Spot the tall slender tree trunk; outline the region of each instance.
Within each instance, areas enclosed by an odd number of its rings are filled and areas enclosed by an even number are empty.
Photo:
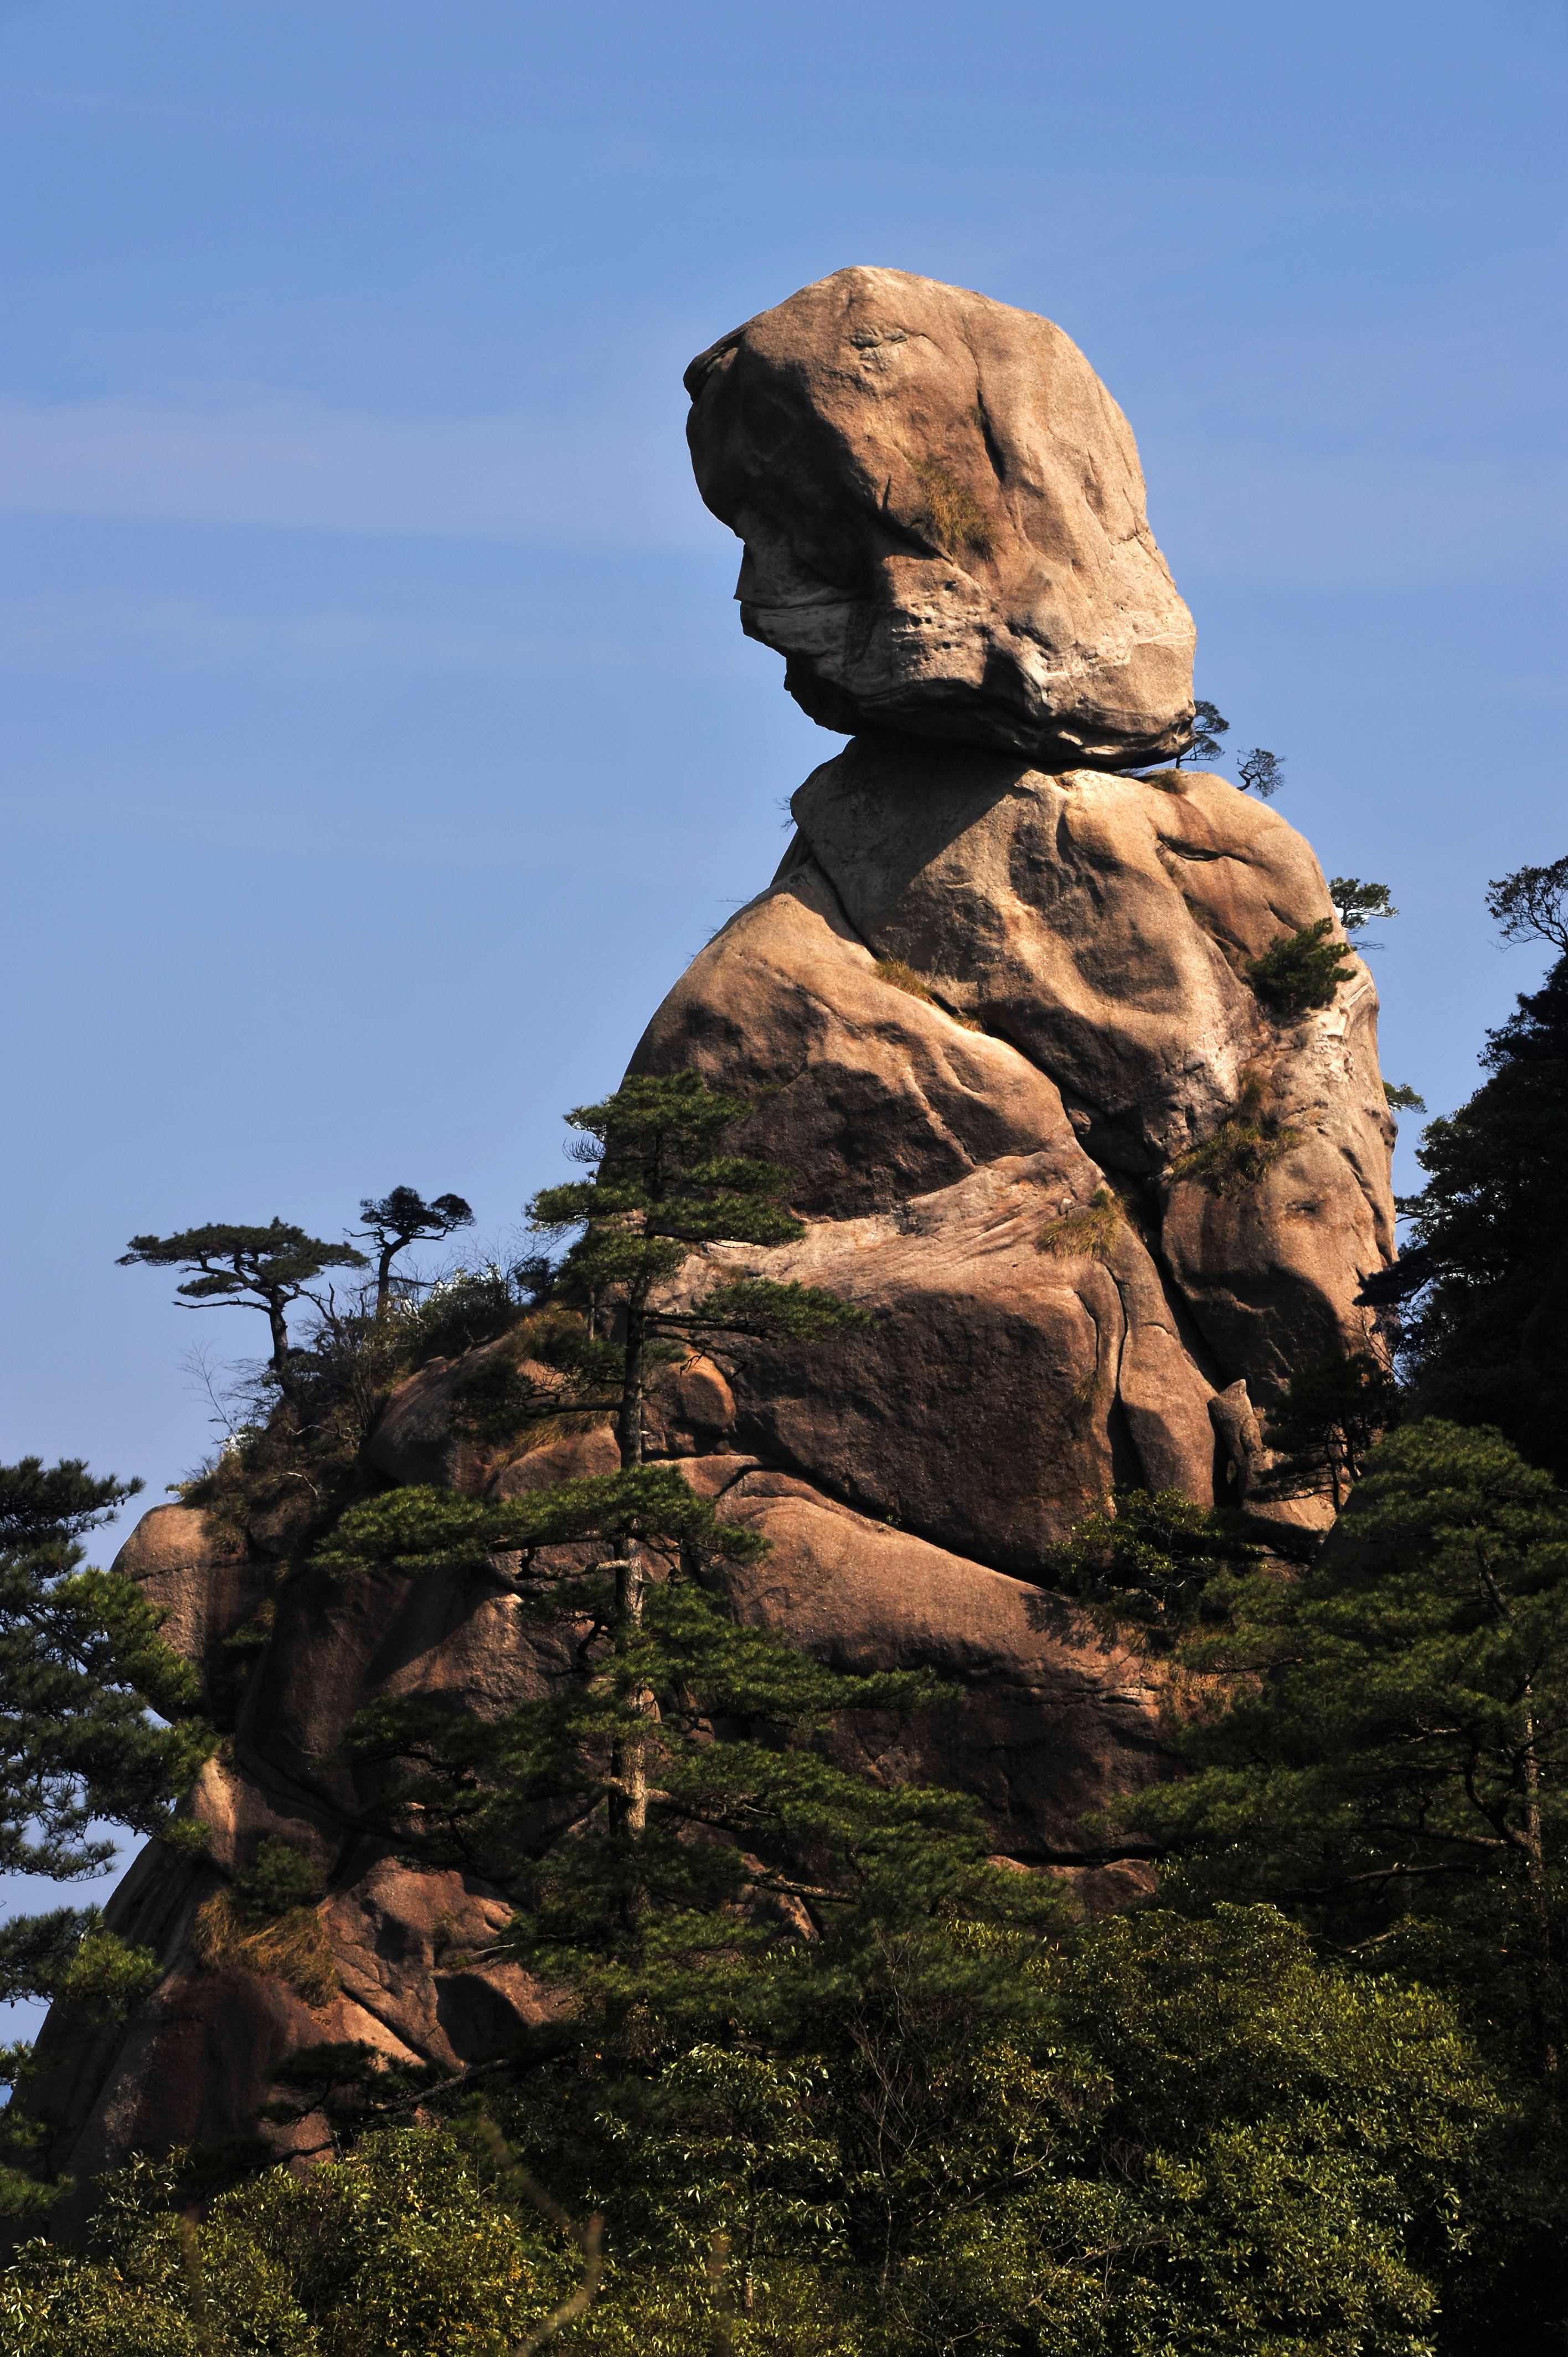
[[[635,1292],[628,1307],[625,1370],[618,1434],[622,1471],[634,1469],[644,1462],[644,1305]],[[629,1839],[639,1839],[646,1830],[648,1806],[647,1743],[641,1737],[628,1734],[617,1742],[612,1754],[611,1830]],[[628,1535],[617,1542],[617,1643],[619,1648],[641,1625],[645,1581],[638,1542]],[[628,1701],[647,1719],[658,1718],[657,1704],[651,1692],[645,1688]],[[642,1911],[646,1897],[635,1889],[628,1894],[625,1911],[631,1916]]]
[[[266,1296],[266,1307],[273,1343],[272,1365],[283,1397],[293,1405],[298,1405],[298,1389],[289,1367],[290,1346],[285,1319],[285,1304],[283,1295],[274,1292]]]
[[[1559,2027],[1554,2001],[1555,1955],[1541,1807],[1541,1778],[1531,1688],[1527,1684],[1521,1763],[1525,1798],[1523,1840],[1527,1885],[1533,1931],[1535,1999],[1538,2041],[1546,2073],[1554,2074],[1559,2063]]]

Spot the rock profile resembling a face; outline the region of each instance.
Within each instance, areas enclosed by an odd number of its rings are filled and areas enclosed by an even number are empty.
[[[744,630],[787,657],[786,686],[811,717],[836,731],[886,730],[1023,754],[1042,769],[1138,767],[1179,753],[1190,739],[1194,625],[1147,525],[1144,480],[1128,422],[1076,345],[1047,318],[901,271],[843,269],[734,330],[690,364],[688,441],[703,500],[746,543],[737,591]]]

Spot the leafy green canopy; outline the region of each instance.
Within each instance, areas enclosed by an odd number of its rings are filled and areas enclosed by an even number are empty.
[[[405,2127],[373,2136],[349,2160],[321,2164],[302,2179],[283,2168],[220,2196],[196,2226],[178,2184],[178,2163],[138,2159],[104,2183],[91,2258],[34,2242],[0,2280],[0,2343],[16,2357],[493,2357],[531,2345],[529,2331],[559,2307],[575,2271],[534,2220],[521,2222],[486,2195],[472,2164],[449,2138]]]
[[[31,2244],[0,2285],[0,2319],[25,2357],[187,2351],[362,2357],[525,2347],[584,2282],[578,2247],[543,2224],[512,2155],[578,2217],[603,2212],[609,2266],[599,2297],[560,2332],[563,2350],[672,2357],[714,2349],[744,2357],[921,2357],[950,2349],[998,2357],[1160,2357],[1196,2349],[1221,2357],[1427,2357],[1448,2271],[1463,2255],[1490,2141],[1504,2120],[1498,2094],[1438,1999],[1327,1967],[1273,1910],[1256,1906],[1195,1924],[1163,1911],[1099,1923],[1068,1947],[956,1922],[945,1932],[946,1978],[933,1972],[933,1933],[888,1932],[857,1983],[842,1976],[787,2047],[704,2040],[640,2056],[600,2046],[537,2070],[489,2103],[511,2146],[472,2110],[446,2134],[382,2128],[303,2180],[274,2169],[181,2225],[176,2168],[138,2163],[111,2188],[91,2261]],[[982,1960],[993,1995],[975,2002]]]
[[[1552,2071],[1563,2040],[1565,1788],[1568,1784],[1568,1501],[1497,1435],[1430,1421],[1408,1426],[1381,1442],[1320,1560],[1297,1582],[1258,1584],[1225,1632],[1196,1641],[1186,1660],[1230,1682],[1229,1707],[1184,1734],[1187,1777],[1119,1804],[1118,1814],[1166,1846],[1194,1891],[1269,1897],[1341,1945],[1435,1976],[1485,2016],[1509,2050],[1538,2071]]]

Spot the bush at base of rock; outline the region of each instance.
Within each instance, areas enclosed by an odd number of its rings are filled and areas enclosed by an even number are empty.
[[[603,2211],[610,2262],[597,2296],[551,2345],[647,2357],[918,2357],[960,2346],[983,2357],[1159,2357],[1176,2346],[1240,2357],[1289,2349],[1294,2357],[1423,2357],[1507,2105],[1439,1999],[1315,1961],[1305,1937],[1270,1908],[1254,1906],[1196,1923],[1163,1910],[1106,1921],[1065,1945],[950,1923],[941,1933],[956,1967],[989,1945],[1012,1993],[1004,2009],[976,2007],[966,1972],[945,1999],[930,1955],[891,1944],[879,1970],[828,1996],[796,2047],[649,2045],[650,2023],[520,2074],[512,2093],[491,2096],[516,2155],[579,2218]],[[301,2179],[278,2168],[217,2199],[196,2226],[181,2219],[174,2169],[139,2162],[109,2182],[97,2260],[30,2245],[0,2285],[0,2334],[21,2357],[502,2357],[585,2286],[582,2253],[541,2218],[493,2125],[472,2115],[451,2131],[383,2130]]]

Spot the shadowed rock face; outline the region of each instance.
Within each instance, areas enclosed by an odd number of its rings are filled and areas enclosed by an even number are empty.
[[[1183,738],[1191,630],[1146,530],[1131,436],[1079,354],[1047,323],[898,273],[845,272],[765,315],[693,365],[693,446],[705,497],[746,535],[746,626],[789,651],[793,690],[832,726],[879,725],[811,776],[794,800],[798,834],[774,881],[703,951],[650,1023],[633,1070],[698,1069],[714,1087],[757,1100],[736,1143],[790,1166],[804,1238],[773,1253],[715,1247],[684,1273],[687,1294],[747,1268],[828,1286],[875,1314],[874,1329],[664,1371],[647,1415],[650,1446],[771,1551],[727,1577],[734,1610],[845,1669],[930,1665],[961,1687],[956,1708],[832,1738],[867,1774],[957,1785],[981,1803],[998,1856],[1125,1889],[1143,1862],[1098,1867],[1084,1815],[1163,1770],[1156,1680],[1040,1579],[1046,1551],[1114,1482],[1175,1488],[1203,1502],[1245,1494],[1264,1450],[1251,1394],[1370,1330],[1359,1289],[1392,1254],[1389,1118],[1377,1067],[1374,988],[1358,959],[1330,1008],[1283,1020],[1249,986],[1245,961],[1334,911],[1311,847],[1276,814],[1212,775],[1123,778],[1109,766]],[[383,1574],[337,1586],[263,1536],[241,1551],[181,1506],[145,1516],[119,1561],[168,1612],[167,1637],[199,1666],[227,1740],[191,1800],[210,1837],[197,1863],[153,1844],[107,1910],[113,1928],[158,1950],[166,1977],[126,2029],[85,2037],[70,2016],[50,2016],[30,2097],[49,2127],[48,2164],[84,2179],[135,2149],[246,2136],[274,2066],[296,2046],[348,2039],[450,2066],[483,2054],[549,2009],[550,1994],[483,1952],[508,1900],[473,1875],[414,1873],[362,1827],[377,1771],[341,1756],[344,1725],[378,1695],[423,1695],[488,1717],[571,1675],[569,1650],[484,1583]],[[594,1428],[523,1451],[479,1445],[461,1419],[462,1389],[505,1341],[427,1367],[394,1394],[363,1452],[367,1485],[433,1483],[494,1498],[616,1466],[612,1436]],[[234,1957],[214,1969],[196,1917],[274,1834],[313,1860],[337,1985],[327,1996]],[[326,2138],[320,2117],[272,2139],[305,2158]]]
[[[1190,737],[1193,626],[1149,529],[1137,450],[1127,422],[1077,346],[1047,319],[900,271],[851,267],[806,288],[725,338],[690,365],[688,436],[703,499],[746,544],[738,590],[745,630],[787,656],[786,686],[813,719],[845,733],[875,727],[1020,752],[1036,760],[1129,766],[1177,753]]]

